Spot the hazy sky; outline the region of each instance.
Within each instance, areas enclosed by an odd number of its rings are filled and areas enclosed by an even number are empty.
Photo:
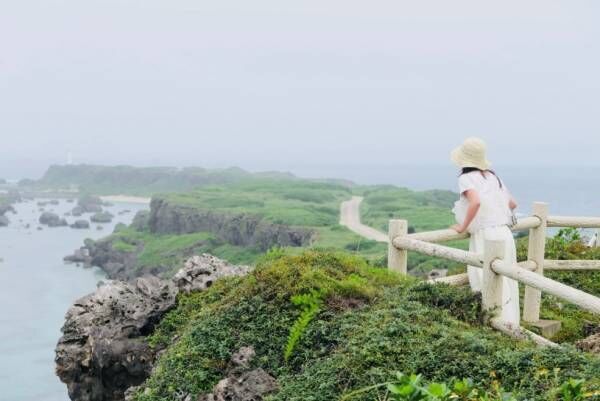
[[[302,166],[351,166],[355,168],[398,163],[448,163],[448,151],[466,136],[477,135],[488,140],[492,159],[500,164],[600,162],[600,4],[596,1],[358,1],[302,0],[298,1],[68,0],[0,0],[0,177],[39,176],[49,163],[64,163],[70,150],[76,162],[104,164],[238,166],[254,169],[300,170]]]

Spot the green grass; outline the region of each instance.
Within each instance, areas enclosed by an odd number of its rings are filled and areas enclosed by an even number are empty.
[[[390,219],[404,219],[408,221],[410,227],[417,231],[425,231],[446,228],[455,223],[451,210],[458,195],[450,191],[435,190],[429,191],[413,191],[408,189],[391,186],[365,187],[363,191],[364,200],[361,206],[361,213],[363,222],[382,231],[387,232],[388,223]]]
[[[316,227],[325,227],[337,224],[339,217],[339,207],[341,202],[350,198],[351,190],[347,187],[335,184],[314,182],[305,180],[252,180],[226,186],[204,188],[186,193],[168,194],[162,196],[170,202],[193,207],[200,210],[236,214],[247,214],[259,216],[273,223],[293,226]]]
[[[254,249],[230,245],[216,238],[213,234],[204,232],[179,235],[157,235],[146,232],[137,231],[131,228],[124,228],[105,239],[111,242],[111,246],[116,250],[124,252],[135,252],[137,256],[137,270],[140,275],[150,272],[164,276],[171,276],[180,269],[186,259],[194,255],[209,253],[237,264],[250,264],[256,260],[261,253]]]
[[[180,296],[178,307],[165,317],[149,340],[152,346],[167,349],[161,355],[151,376],[133,397],[137,401],[160,401],[173,399],[180,392],[196,395],[208,392],[225,375],[231,354],[243,346],[253,346],[257,354],[252,366],[262,368],[277,378],[280,388],[267,401],[326,401],[339,399],[343,394],[388,380],[395,371],[418,372],[429,380],[446,381],[454,377],[471,377],[477,385],[487,389],[499,381],[506,390],[514,392],[520,400],[548,400],[547,393],[570,377],[586,379],[590,391],[600,389],[600,361],[568,347],[557,349],[540,349],[527,342],[516,342],[482,325],[479,299],[467,289],[438,286],[424,286],[413,279],[398,276],[383,269],[372,269],[363,259],[340,253],[307,252],[300,255],[282,257],[278,252],[265,257],[247,277],[217,281],[208,291]],[[307,324],[295,325],[304,310],[291,301],[300,295],[322,294],[319,310]],[[284,354],[293,327],[299,328],[294,349],[287,361]],[[352,399],[360,400],[382,399],[383,393],[373,389]]]

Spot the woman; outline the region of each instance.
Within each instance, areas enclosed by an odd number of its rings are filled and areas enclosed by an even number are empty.
[[[458,181],[460,197],[453,210],[458,224],[451,227],[459,233],[467,232],[471,233],[469,250],[475,253],[482,254],[485,240],[501,240],[505,242],[504,260],[516,263],[516,247],[509,225],[512,220],[512,211],[518,206],[503,182],[490,168],[491,164],[486,157],[486,145],[480,138],[467,138],[462,145],[452,151],[451,156],[452,161],[462,169]],[[503,277],[503,311],[501,317],[505,321],[518,326],[520,319],[518,283],[514,280]],[[479,267],[468,266],[468,275],[471,288],[475,291],[481,291],[483,271]]]

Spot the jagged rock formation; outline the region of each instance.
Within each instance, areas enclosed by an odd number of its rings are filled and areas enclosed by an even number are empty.
[[[127,389],[141,384],[149,375],[158,350],[150,348],[145,340],[166,312],[175,306],[178,292],[207,288],[207,282],[224,276],[244,274],[249,268],[230,265],[209,255],[193,258],[180,272],[178,280],[162,280],[153,276],[139,278],[132,282],[109,281],[101,285],[97,291],[75,302],[66,315],[66,321],[62,329],[63,334],[56,348],[56,373],[67,386],[72,401],[112,401],[123,400]]]
[[[66,220],[67,219],[62,218],[56,214],[51,212],[43,212],[40,217],[39,219],[39,223],[42,224],[48,225],[50,227],[54,227],[67,226],[68,224]]]
[[[165,199],[154,197],[151,203],[151,210],[148,223],[151,232],[162,234],[181,234],[199,232],[211,232],[221,239],[233,245],[255,247],[265,251],[275,246],[304,246],[309,244],[314,234],[311,230],[272,223],[253,215],[216,213],[211,211],[171,203]]]
[[[110,237],[107,239],[96,241],[87,241],[84,248],[88,250],[91,265],[101,267],[106,273],[108,277],[112,279],[127,280],[133,279],[136,275],[137,255],[138,252],[127,252],[114,248]],[[155,274],[159,272],[145,270],[150,274]],[[141,251],[142,244],[137,244],[138,250]]]
[[[194,256],[186,261],[183,268],[173,277],[173,281],[177,284],[179,290],[188,293],[194,291],[203,290],[211,286],[216,279],[226,276],[239,276],[247,273],[247,267],[243,266],[237,266],[231,265],[224,261],[211,255],[205,254],[201,256]]]
[[[83,247],[74,252],[72,255],[65,256],[63,259],[66,262],[79,263],[83,263],[86,267],[91,265],[91,261],[92,259],[87,248]]]

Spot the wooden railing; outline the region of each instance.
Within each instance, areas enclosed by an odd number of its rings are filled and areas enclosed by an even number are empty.
[[[515,264],[502,259],[505,250],[503,241],[485,241],[484,253],[480,254],[437,244],[441,242],[469,238],[468,232],[460,234],[450,229],[407,234],[408,222],[404,220],[390,220],[389,228],[388,268],[406,274],[407,270],[407,251],[413,251],[477,267],[483,268],[482,305],[489,316],[491,326],[506,333],[519,338],[530,338],[542,345],[550,345],[554,343],[520,327],[514,327],[500,319],[502,312],[502,275],[526,285],[525,290],[523,310],[523,321],[534,324],[540,321],[541,291],[546,292],[594,313],[600,314],[600,298],[548,278],[544,276],[544,270],[568,270],[579,271],[600,270],[600,260],[545,260],[546,228],[554,227],[600,228],[600,218],[592,217],[549,216],[547,203],[536,202],[533,206],[533,216],[522,218],[511,230],[516,231],[529,230],[528,255],[527,261]],[[468,284],[467,273],[432,280],[436,282],[443,282],[454,285]]]

